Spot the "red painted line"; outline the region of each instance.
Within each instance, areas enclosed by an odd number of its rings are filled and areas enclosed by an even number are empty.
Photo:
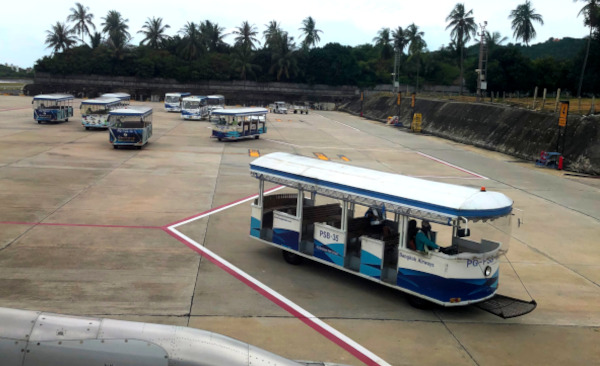
[[[118,228],[141,229],[162,229],[162,227],[156,226],[139,226],[117,225],[106,225],[84,224],[79,224],[57,223],[46,223],[24,222],[20,222],[2,221],[0,224],[24,225],[35,226],[53,226],[76,227],[87,227],[110,228]]]
[[[237,200],[232,202],[228,203],[222,205],[203,212],[183,219],[177,221],[163,226],[164,230],[168,227],[174,226],[183,222],[202,216],[209,214],[212,212],[222,209],[228,206],[232,206],[238,203],[258,197],[258,194],[254,194]],[[264,195],[274,190],[281,188],[283,186],[277,186],[270,189],[264,191]]]
[[[488,179],[488,178],[460,167],[442,160],[426,154],[419,152],[417,152],[417,154],[440,163],[449,167],[451,167],[460,171],[476,177],[482,179]]]
[[[277,305],[316,331],[348,352],[367,365],[374,366],[379,365],[375,361],[327,330],[317,324],[310,318],[305,317],[299,312],[269,292],[250,281],[209,253],[204,251],[173,232],[165,228],[164,231],[177,240],[209,260],[212,263],[237,279]]]

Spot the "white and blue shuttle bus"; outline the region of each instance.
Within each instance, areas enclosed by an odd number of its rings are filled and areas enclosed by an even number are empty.
[[[444,306],[457,306],[482,302],[495,296],[498,287],[499,275],[499,255],[507,251],[510,239],[511,221],[514,202],[502,193],[426,180],[279,152],[259,157],[250,164],[250,174],[259,180],[259,194],[252,207],[250,237],[283,250],[284,260],[297,265],[302,259],[307,258],[405,292],[413,304],[432,302]],[[412,219],[419,223],[427,219],[435,230],[432,240],[440,246],[439,250],[419,251],[411,247],[415,232],[409,229]],[[295,193],[264,195],[266,181],[294,189]],[[378,212],[379,222],[363,214],[369,210]]]
[[[47,122],[68,121],[69,117],[73,117],[73,104],[74,96],[67,94],[42,94],[34,97],[32,101],[33,109],[33,117],[38,123]]]
[[[212,111],[216,109],[221,109],[225,108],[225,97],[222,95],[209,95],[207,100],[208,104],[209,111]]]
[[[208,98],[205,96],[189,96],[182,99],[181,114],[182,118],[188,120],[200,120],[204,118],[208,117],[209,113],[208,102]]]
[[[180,113],[181,111],[182,99],[191,95],[191,93],[187,92],[174,92],[172,93],[166,93],[164,101],[165,105],[165,110],[168,112],[176,112]]]

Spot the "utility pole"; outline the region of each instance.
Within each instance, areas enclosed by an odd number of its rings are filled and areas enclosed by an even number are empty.
[[[396,46],[395,50],[394,67],[394,71],[392,74],[393,82],[392,87],[393,85],[393,92],[399,92],[399,62],[400,64],[399,55],[399,50]]]
[[[480,24],[480,32],[479,34],[480,38],[479,59],[478,68],[476,71],[478,75],[477,84],[477,102],[481,101],[483,95],[487,89],[487,46],[486,31],[487,21],[484,21],[483,25]]]

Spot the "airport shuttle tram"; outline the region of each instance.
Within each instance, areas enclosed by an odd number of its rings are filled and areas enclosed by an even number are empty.
[[[115,150],[120,146],[134,146],[139,149],[147,143],[152,134],[152,108],[148,106],[130,106],[126,108],[115,109],[109,112],[109,140]]]
[[[121,106],[126,106],[130,105],[131,95],[127,93],[121,92],[117,92],[115,93],[106,93],[101,95],[101,97],[105,97],[118,98],[121,102]]]
[[[73,104],[74,96],[67,94],[42,94],[34,97],[32,101],[34,118],[38,123],[63,121],[68,122],[69,117],[73,117]]]
[[[260,135],[267,132],[266,121],[266,115],[268,111],[266,108],[252,107],[246,108],[218,109],[212,111],[211,115],[212,129],[212,137],[216,138],[220,141],[225,140],[234,140],[250,138],[258,139]]]
[[[250,237],[284,250],[284,259],[293,264],[298,264],[304,257],[408,293],[411,300],[420,303],[424,299],[443,306],[460,306],[484,301],[496,295],[499,278],[499,255],[508,251],[513,201],[502,193],[426,180],[279,152],[269,154],[254,160],[250,165],[250,174],[259,180],[259,195],[252,205]],[[428,220],[436,230],[431,238],[441,249],[420,251],[409,248],[414,231],[409,230],[410,220]],[[264,196],[265,181],[296,189],[296,193]],[[379,220],[364,216],[364,209],[378,212]]]
[[[110,111],[121,107],[121,101],[119,98],[111,97],[99,97],[99,98],[84,100],[80,105],[82,125],[84,126],[86,130],[93,128],[108,128],[109,124],[108,119]]]

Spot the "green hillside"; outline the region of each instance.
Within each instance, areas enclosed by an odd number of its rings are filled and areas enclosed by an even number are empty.
[[[523,55],[533,60],[548,57],[552,57],[556,60],[565,60],[574,59],[581,50],[585,47],[586,41],[585,39],[579,39],[564,37],[566,38],[559,39],[551,38],[544,42],[528,46],[520,44],[516,45]]]

